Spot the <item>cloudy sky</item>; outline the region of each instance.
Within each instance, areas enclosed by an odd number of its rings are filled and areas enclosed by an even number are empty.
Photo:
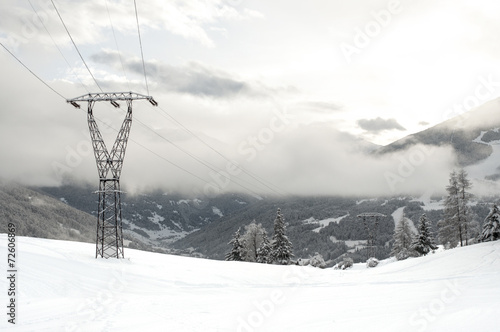
[[[97,184],[97,174],[89,143],[85,112],[73,108],[64,100],[90,92],[109,91],[132,91],[153,96],[161,107],[155,108],[145,101],[134,102],[134,121],[121,182],[135,189],[160,186],[168,190],[182,190],[191,193],[224,190],[281,193],[339,193],[360,194],[395,193],[385,175],[398,167],[397,159],[377,160],[362,152],[373,144],[384,145],[410,134],[427,128],[498,96],[499,67],[500,3],[492,0],[418,1],[397,1],[199,0],[180,1],[138,0],[137,6],[148,87],[145,82],[133,0],[53,1],[97,83],[83,64],[50,0],[13,0],[0,3],[0,42],[58,93],[53,92],[25,69],[5,49],[0,48],[1,83],[0,135],[1,177],[39,185],[56,185],[68,177]],[[400,190],[426,190],[417,174],[434,174],[429,182],[442,186],[454,158],[448,151],[441,151],[405,181]],[[123,107],[115,111],[110,105],[100,104],[94,108],[109,148],[123,117]]]

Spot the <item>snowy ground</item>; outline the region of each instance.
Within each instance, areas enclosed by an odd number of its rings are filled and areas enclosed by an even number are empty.
[[[391,214],[395,224],[394,228],[396,229],[397,226],[401,220],[403,216],[405,207],[401,207],[397,209]],[[412,220],[410,219],[408,219],[410,227],[414,234],[417,234],[418,232]]]
[[[329,218],[321,220],[318,220],[313,217],[303,220],[303,223],[308,224],[317,224],[321,225],[317,228],[312,230],[314,232],[319,233],[319,231],[323,228],[327,226],[331,223],[337,223],[337,224],[343,219],[348,216],[349,216],[349,213],[345,215],[340,217],[334,218]]]
[[[7,291],[7,278],[0,278],[4,311],[0,325],[0,330],[20,331],[299,331],[498,331],[500,312],[500,241],[451,250],[400,262],[384,261],[377,268],[367,269],[361,263],[348,271],[292,266],[276,266],[248,263],[215,261],[157,254],[125,249],[126,260],[105,260],[93,258],[94,246],[90,244],[18,237],[18,266],[17,329],[12,329],[6,318]],[[6,234],[0,234],[0,251],[5,255],[1,265],[6,272]]]

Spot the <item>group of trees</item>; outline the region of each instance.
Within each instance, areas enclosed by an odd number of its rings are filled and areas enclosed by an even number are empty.
[[[229,243],[231,246],[231,251],[226,254],[225,259],[228,261],[242,261],[285,265],[289,265],[293,256],[292,249],[292,244],[286,235],[286,226],[285,221],[280,209],[278,208],[276,219],[274,221],[274,233],[270,242],[266,231],[261,224],[256,224],[255,221],[245,227],[245,233],[241,235],[241,229],[238,229],[233,238]]]
[[[482,233],[480,230],[479,223],[474,219],[470,201],[473,196],[469,191],[472,185],[465,170],[450,172],[449,184],[446,189],[448,195],[445,199],[443,218],[437,222],[437,232],[439,243],[448,249],[458,246],[465,246],[475,242],[493,241],[500,239],[500,209],[495,204],[483,223]],[[244,235],[239,228],[230,243],[231,251],[225,255],[225,259],[231,261],[241,261],[289,265],[293,256],[292,251],[292,245],[286,234],[286,224],[279,208],[274,223],[274,234],[270,240],[265,229],[254,221],[245,227]],[[432,232],[432,224],[425,214],[420,215],[416,233],[411,221],[404,214],[394,230],[393,245],[390,255],[400,260],[410,257],[424,256],[436,249],[437,245]]]
[[[430,224],[425,214],[423,214],[419,220],[418,229],[417,227],[418,232],[416,235],[412,230],[410,224],[410,220],[403,215],[396,227],[394,235],[394,244],[391,252],[391,256],[395,256],[399,261],[410,257],[423,256],[438,248],[435,242],[430,228]]]
[[[445,188],[448,194],[445,199],[444,210],[444,218],[437,222],[439,242],[446,248],[453,248],[459,245],[465,247],[475,240],[479,242],[493,241],[500,239],[500,211],[495,203],[484,222],[482,232],[479,232],[479,223],[473,219],[470,203],[472,196],[469,190],[472,186],[466,171],[462,169],[458,172],[454,171],[450,173],[449,185]],[[405,259],[411,256],[422,256],[437,248],[432,235],[430,224],[425,214],[420,217],[418,228],[418,233],[415,235],[410,226],[410,220],[403,215],[395,230],[394,237],[394,244],[391,252],[391,256],[395,256],[398,260]]]
[[[500,216],[498,207],[495,203],[484,221],[482,231],[478,222],[472,218],[470,203],[470,199],[473,195],[468,191],[472,186],[471,181],[467,178],[467,174],[463,169],[458,172],[453,171],[450,175],[449,184],[446,189],[448,193],[445,203],[445,214],[443,219],[438,222],[439,238],[441,243],[447,248],[468,245],[473,241],[481,242],[492,241],[500,239]]]

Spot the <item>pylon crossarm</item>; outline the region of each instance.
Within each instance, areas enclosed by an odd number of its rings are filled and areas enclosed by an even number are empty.
[[[79,108],[78,102],[84,102],[107,101],[111,102],[114,107],[120,107],[116,101],[120,101],[127,100],[125,101],[134,100],[148,100],[153,106],[157,106],[158,104],[153,97],[137,93],[131,92],[111,92],[107,93],[90,93],[74,98],[66,100],[67,102],[78,108]]]

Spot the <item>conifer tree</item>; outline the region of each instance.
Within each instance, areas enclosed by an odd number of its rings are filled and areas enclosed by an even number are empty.
[[[456,229],[453,224],[450,223],[445,220],[447,219],[442,219],[437,222],[438,231],[438,235],[439,243],[440,243],[447,249],[453,248],[457,246],[458,242]]]
[[[424,213],[419,220],[418,231],[419,233],[414,240],[412,244],[412,249],[420,255],[426,255],[431,251],[437,249],[437,247],[434,241],[430,230],[430,226],[427,218]]]
[[[402,218],[396,226],[393,239],[394,239],[394,243],[390,255],[395,257],[399,260],[403,260],[413,255],[412,245],[413,241],[414,234],[411,229],[409,219],[403,214]]]
[[[270,258],[271,248],[271,244],[267,236],[267,233],[264,231],[262,243],[261,244],[257,251],[257,262],[266,264],[271,262],[271,256]]]
[[[286,265],[290,264],[291,257],[293,257],[292,250],[292,244],[286,235],[286,227],[284,219],[279,208],[278,207],[277,216],[274,222],[274,234],[272,238],[271,251],[270,258],[271,256],[271,262],[277,264]]]
[[[240,228],[238,228],[238,229],[234,235],[233,238],[228,244],[232,246],[232,248],[230,252],[226,254],[225,259],[227,261],[243,261],[243,251],[244,247],[241,239],[240,232]]]
[[[494,204],[490,212],[486,218],[483,224],[483,228],[482,233],[479,238],[480,242],[494,241],[500,239],[500,211],[497,205]]]
[[[439,229],[439,241],[448,248],[452,248],[460,244],[460,246],[468,245],[468,239],[471,232],[471,225],[472,214],[469,205],[470,198],[472,197],[468,190],[473,186],[467,176],[467,172],[462,169],[459,172],[453,171],[450,174],[449,184],[446,188],[448,195],[445,200],[445,204],[444,219],[438,223]]]
[[[450,173],[449,184],[446,188],[448,194],[445,200],[444,207],[444,219],[438,223],[439,229],[439,241],[447,248],[455,248],[460,241],[460,235],[461,237],[459,226],[460,205],[458,201],[459,193],[457,174],[454,170]]]
[[[467,172],[463,168],[457,173],[458,191],[458,198],[461,212],[459,220],[460,224],[460,228],[463,233],[464,239],[461,240],[461,246],[465,240],[465,245],[468,245],[468,241],[471,234],[472,211],[469,205],[470,199],[472,198],[472,194],[468,191],[472,186],[471,182],[468,178]]]

